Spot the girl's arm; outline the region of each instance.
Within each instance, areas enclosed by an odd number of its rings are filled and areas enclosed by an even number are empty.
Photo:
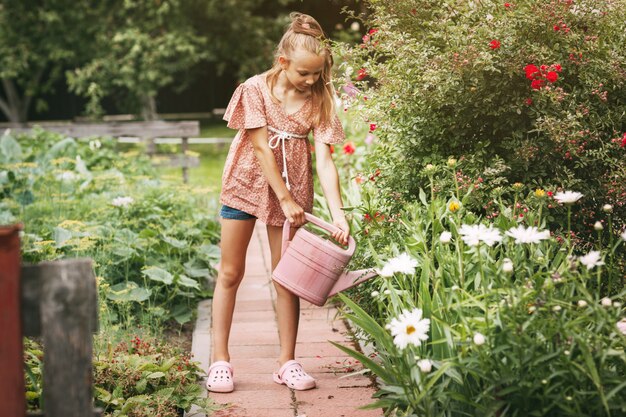
[[[342,232],[332,233],[333,238],[344,245],[348,243],[349,230],[349,226],[344,213],[341,209],[343,205],[340,190],[338,173],[331,155],[330,145],[315,141],[316,165],[316,170],[324,194],[327,200],[333,220],[333,224],[339,228]]]
[[[294,201],[282,178],[273,153],[268,144],[268,134],[267,127],[247,130],[248,134],[253,146],[255,155],[270,186],[275,193],[280,203],[282,209],[288,221],[296,226],[300,226],[305,223],[304,209]]]

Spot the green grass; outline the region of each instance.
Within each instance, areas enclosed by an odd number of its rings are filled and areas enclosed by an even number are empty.
[[[205,187],[209,188],[217,196],[221,188],[221,177],[229,146],[228,144],[194,144],[189,146],[189,150],[200,154],[200,166],[189,169],[189,184],[194,186]],[[210,137],[233,138],[237,132],[227,127],[225,121],[205,120],[201,120],[201,137]],[[168,168],[164,167],[159,170],[161,174],[169,179],[182,182],[182,172],[181,168]],[[157,151],[167,153],[179,153],[180,149],[179,145],[160,145]]]

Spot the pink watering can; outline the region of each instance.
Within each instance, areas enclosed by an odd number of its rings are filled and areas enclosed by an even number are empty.
[[[318,306],[324,305],[327,299],[341,291],[351,288],[377,275],[374,271],[366,269],[355,271],[344,271],[356,248],[356,243],[353,238],[349,237],[348,248],[344,249],[330,241],[300,227],[290,242],[290,222],[286,220],[283,227],[282,250],[282,256],[272,275],[272,279],[296,295]],[[306,220],[332,233],[338,228],[308,213],[305,213]]]

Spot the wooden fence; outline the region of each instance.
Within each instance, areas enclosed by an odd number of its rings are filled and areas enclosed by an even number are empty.
[[[101,415],[101,410],[93,410],[92,333],[97,331],[97,296],[91,259],[79,259],[44,262],[36,265],[22,266],[20,260],[19,226],[0,227],[0,373],[0,408],[2,417],[92,417]],[[43,413],[26,413],[24,370],[23,336],[40,336],[44,348],[43,371]]]
[[[141,122],[118,122],[96,123],[76,123],[42,122],[16,126],[6,125],[0,125],[0,127],[9,128],[14,133],[29,133],[37,126],[49,131],[60,133],[72,137],[108,136],[118,138],[128,137],[137,138],[147,144],[148,155],[155,155],[157,138],[180,138],[181,148],[181,155],[166,155],[170,166],[177,166],[182,167],[183,181],[188,183],[188,169],[199,165],[198,158],[187,155],[189,138],[200,136],[199,121],[145,121]]]

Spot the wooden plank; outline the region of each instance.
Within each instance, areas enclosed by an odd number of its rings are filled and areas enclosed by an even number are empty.
[[[186,159],[187,161],[187,156],[186,154],[188,150],[188,138],[184,137],[183,139],[182,137],[181,150],[181,157]],[[183,183],[187,184],[188,182],[188,170],[189,166],[186,162],[182,167]]]
[[[12,133],[28,133],[36,126],[40,126],[46,130],[61,133],[68,136],[75,137],[108,136],[116,137],[123,136],[130,136],[144,138],[144,139],[171,136],[190,137],[199,135],[200,129],[198,121],[180,121],[178,122],[154,121],[148,122],[121,122],[99,123],[30,123],[25,126],[20,126],[10,127]]]
[[[22,312],[21,316],[22,322],[22,335],[28,337],[36,337],[41,335],[41,314],[40,310],[41,282],[40,274],[42,268],[38,265],[22,265],[21,270],[21,300]],[[97,314],[97,305],[92,309],[91,330],[92,333],[97,333],[99,328]]]
[[[26,409],[23,361],[23,351],[20,314],[20,288],[19,284],[20,264],[20,246],[19,233],[21,226],[0,227],[0,369],[3,373],[0,377],[0,414],[4,417],[20,417],[24,416]]]
[[[95,278],[93,274],[91,259],[74,259],[40,263],[42,288],[41,293],[41,322],[44,350],[44,359],[43,392],[45,417],[92,417],[93,411],[92,337],[91,332],[92,311],[97,305]]]
[[[45,417],[48,415],[41,411],[31,411],[26,413],[26,417]],[[101,417],[103,412],[103,410],[99,408],[97,408],[93,410],[93,417]]]

